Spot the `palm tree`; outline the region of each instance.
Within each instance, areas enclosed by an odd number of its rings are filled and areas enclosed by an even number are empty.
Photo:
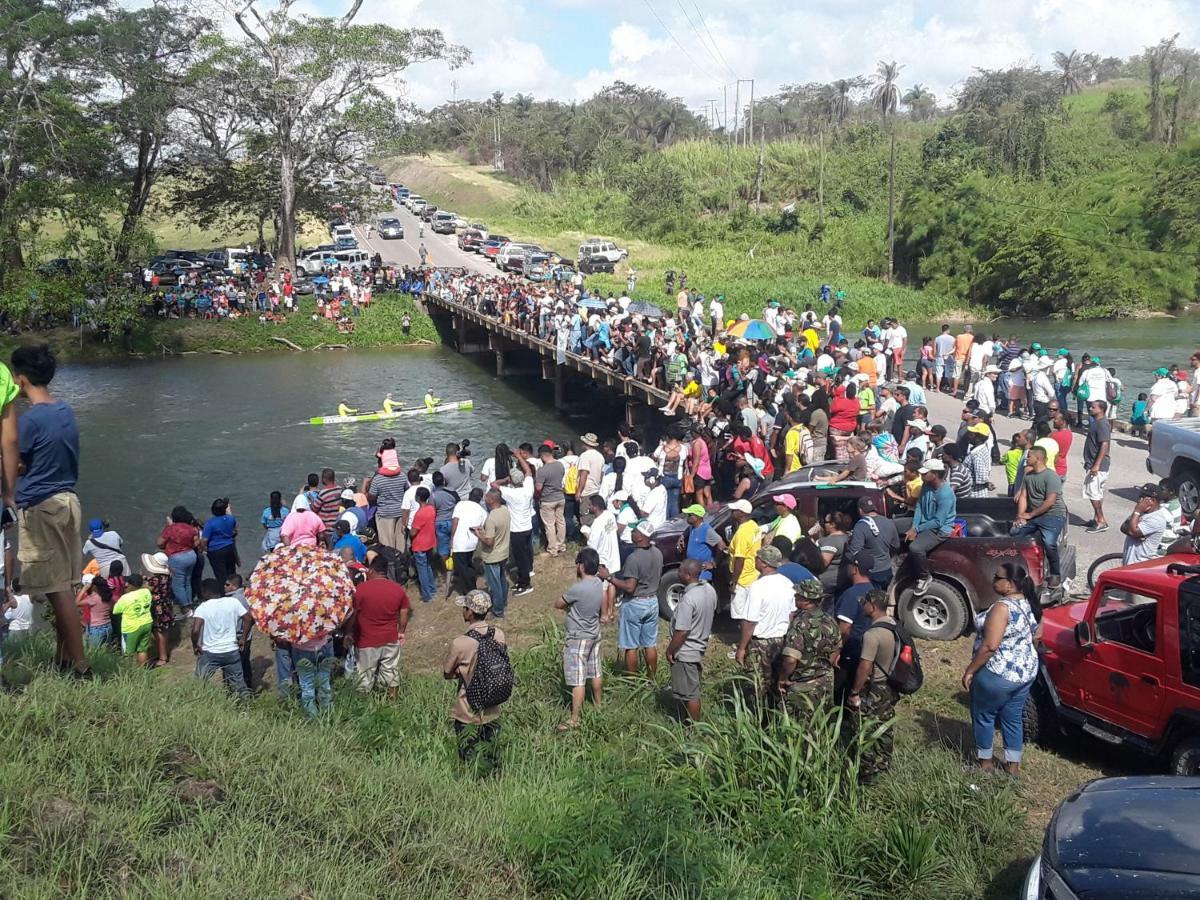
[[[1053,57],[1054,64],[1060,71],[1060,85],[1063,94],[1076,94],[1082,90],[1081,78],[1085,64],[1084,60],[1077,50],[1072,50],[1069,54],[1058,51],[1054,52]]]
[[[889,115],[895,113],[899,104],[899,92],[896,83],[901,67],[894,61],[886,63],[881,60],[877,66],[875,84],[871,93],[872,105],[881,112],[882,117],[886,121]]]
[[[855,79],[838,79],[826,87],[826,101],[831,122],[838,126],[842,125],[849,116],[851,107],[850,92],[855,85]]]
[[[901,98],[901,103],[909,108],[910,114],[914,120],[921,121],[931,117],[937,103],[936,96],[923,85],[917,82]]]

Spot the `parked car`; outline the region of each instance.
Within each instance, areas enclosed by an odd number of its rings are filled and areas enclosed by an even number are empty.
[[[383,217],[378,220],[377,227],[378,232],[381,238],[388,239],[402,239],[404,236],[403,226],[399,219],[392,217]]]
[[[460,232],[457,239],[457,244],[459,249],[467,251],[478,251],[480,246],[486,239],[485,233],[473,228],[467,228]]]
[[[517,272],[522,272],[526,255],[540,252],[540,248],[536,244],[511,242],[503,248],[496,258],[497,267],[504,271]]]
[[[1029,868],[1021,895],[1024,900],[1119,900],[1189,898],[1200,896],[1200,859],[1194,850],[1200,845],[1200,779],[1167,777],[1121,777],[1097,779],[1084,785],[1059,805],[1045,831],[1041,852]]]
[[[73,258],[55,258],[47,261],[37,268],[39,274],[52,277],[73,275],[78,273],[81,268],[80,260]]]
[[[381,170],[373,170],[369,175],[369,180],[372,185],[378,186],[382,186],[386,184],[386,174]]]
[[[898,568],[890,589],[901,621],[913,636],[929,640],[953,640],[965,633],[972,624],[973,614],[989,608],[996,598],[992,588],[992,577],[999,565],[1014,561],[1024,565],[1036,585],[1041,585],[1048,573],[1043,546],[1035,537],[1012,537],[1008,533],[1016,513],[1015,501],[1006,497],[959,500],[957,517],[965,521],[965,536],[949,538],[928,555],[933,581],[924,595],[914,595],[915,579],[903,552],[897,557]],[[857,519],[857,502],[865,496],[875,501],[878,509],[889,509],[884,491],[872,482],[841,482],[830,484],[812,479],[836,468],[829,463],[808,467],[766,487],[751,499],[754,520],[764,526],[776,518],[772,496],[787,492],[797,499],[796,514],[806,532],[832,512],[841,511]],[[667,522],[654,532],[653,540],[663,553],[664,569],[659,591],[660,612],[668,618],[682,591],[677,570],[684,557],[682,542],[687,526],[682,518]],[[726,505],[708,514],[707,520],[728,544],[734,527]],[[1075,549],[1065,540],[1060,540],[1060,562],[1064,579],[1075,576]],[[726,578],[713,578],[722,607],[727,606],[731,592]],[[910,516],[893,516],[901,535],[912,525]],[[718,566],[718,571],[727,575],[729,566]]]
[[[1200,775],[1200,553],[1178,553],[1137,564],[1104,571],[1088,599],[1044,609],[1040,672],[1025,708],[1026,739],[1050,743],[1065,727],[1163,761],[1172,774]]]
[[[410,195],[405,202],[406,207],[415,215],[419,215],[425,205],[424,199],[418,195]]]
[[[550,276],[550,257],[547,253],[530,252],[525,255],[522,266],[522,273],[525,278],[534,281],[541,281],[548,280]]]
[[[456,230],[460,229],[464,229],[470,226],[470,223],[462,216],[454,214],[454,225]]]
[[[480,232],[484,239],[488,238],[490,235],[488,227],[482,223],[474,222],[476,223],[470,223],[465,227]]]
[[[335,241],[335,249],[340,250],[347,250],[356,249],[358,246],[358,240],[353,236],[338,236]]]
[[[606,273],[611,274],[615,272],[615,263],[601,257],[589,257],[580,257],[577,266],[578,271],[585,274]]]
[[[1184,513],[1189,516],[1196,515],[1200,506],[1200,418],[1184,418],[1175,420],[1162,420],[1153,425],[1149,443],[1149,452],[1146,462],[1147,470],[1160,477],[1169,477],[1175,480],[1179,501]]]
[[[598,258],[614,264],[619,263],[628,256],[628,251],[617,246],[614,242],[598,238],[590,238],[578,247],[578,259],[582,260],[586,258]]]
[[[432,232],[442,234],[454,234],[456,229],[455,226],[456,216],[452,213],[443,211],[439,211],[430,218]]]
[[[511,239],[505,236],[497,235],[493,235],[481,243],[479,251],[481,254],[490,259],[495,260],[501,249],[509,243]]]

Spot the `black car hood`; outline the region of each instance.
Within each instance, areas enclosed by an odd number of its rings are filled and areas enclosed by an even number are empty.
[[[1060,805],[1046,832],[1044,858],[1080,898],[1139,897],[1194,897],[1200,895],[1200,778],[1166,777],[1106,778],[1089,783]]]

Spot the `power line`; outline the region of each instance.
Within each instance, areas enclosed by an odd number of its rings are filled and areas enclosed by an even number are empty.
[[[709,40],[719,56],[726,70],[736,79],[737,73],[730,67],[711,32],[708,26],[704,16],[697,3],[696,0],[693,0],[693,5],[706,33],[708,34]]]
[[[705,42],[703,37],[686,8],[683,4],[682,0],[676,0],[677,4],[684,15],[688,24],[701,46],[707,53],[710,58],[719,66],[723,66],[733,78],[737,75],[729,69],[728,65],[722,62],[713,51]]]
[[[647,8],[689,61],[701,72],[719,86],[722,82],[693,58],[686,48],[674,35],[652,5],[650,0],[642,0]]]

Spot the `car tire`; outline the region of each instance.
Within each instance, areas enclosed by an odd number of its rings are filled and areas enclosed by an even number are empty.
[[[676,607],[685,587],[679,577],[679,569],[673,569],[663,573],[660,579],[658,590],[659,617],[666,621],[670,621]]]
[[[1170,764],[1170,772],[1175,775],[1192,776],[1200,775],[1200,735],[1183,739],[1172,749]]]
[[[1181,508],[1184,514],[1190,517],[1195,515],[1200,505],[1200,471],[1192,467],[1184,467],[1174,477],[1177,493]]]
[[[957,639],[966,631],[969,609],[967,601],[957,589],[948,583],[934,579],[925,594],[918,596],[914,595],[915,584],[909,583],[897,593],[897,608],[901,621],[911,636],[927,640],[950,641]]]
[[[1028,695],[1022,714],[1023,733],[1025,741],[1047,747],[1059,733],[1058,717],[1047,691],[1040,682],[1035,682]]]

